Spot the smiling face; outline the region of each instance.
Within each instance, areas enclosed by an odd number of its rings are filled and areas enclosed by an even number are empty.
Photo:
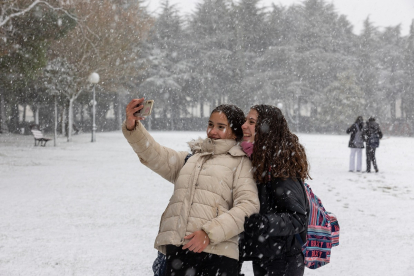
[[[242,125],[243,135],[243,141],[247,142],[254,143],[255,133],[255,128],[258,117],[258,113],[256,110],[252,109],[251,109],[246,117],[246,122]]]
[[[210,117],[208,124],[207,130],[207,134],[208,138],[216,140],[219,139],[236,139],[236,136],[228,124],[228,122],[227,118],[223,112],[213,112]]]

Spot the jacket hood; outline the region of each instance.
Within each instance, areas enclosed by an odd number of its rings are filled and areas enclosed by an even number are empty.
[[[198,139],[187,142],[193,154],[199,153],[212,154],[223,154],[227,152],[233,156],[244,156],[246,155],[242,150],[239,145],[239,143],[232,139],[221,139],[215,140],[208,138],[203,139],[198,137]]]

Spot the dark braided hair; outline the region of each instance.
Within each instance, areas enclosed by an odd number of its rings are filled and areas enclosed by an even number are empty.
[[[243,111],[238,107],[234,105],[228,104],[223,104],[218,106],[210,113],[212,114],[215,112],[220,112],[224,113],[228,121],[229,126],[235,135],[237,142],[241,140],[243,136],[243,132],[241,127],[243,124],[245,120],[245,116]]]
[[[254,177],[258,182],[262,183],[267,181],[267,177],[270,169],[270,175],[274,178],[299,178],[303,180],[310,178],[309,171],[309,167],[304,147],[300,144],[297,136],[289,131],[287,122],[279,108],[268,105],[256,105],[250,108],[258,112],[258,117],[255,128],[254,149],[251,158],[254,169]]]

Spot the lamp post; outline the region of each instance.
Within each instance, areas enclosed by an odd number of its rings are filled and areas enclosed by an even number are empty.
[[[95,98],[95,83],[96,85],[99,81],[99,74],[95,72],[94,72],[89,75],[88,80],[92,85],[93,83],[93,91],[92,110],[92,133],[91,142],[95,142],[96,141],[96,137],[95,133],[97,128],[95,122],[95,107],[96,103]]]
[[[277,105],[277,109],[278,107],[281,111],[283,108],[283,103],[279,102]]]

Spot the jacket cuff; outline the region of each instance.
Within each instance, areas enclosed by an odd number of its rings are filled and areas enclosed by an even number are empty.
[[[222,230],[221,232],[221,227],[216,220],[212,220],[203,225],[201,228],[208,236],[210,240],[210,244],[213,245],[217,244],[223,241],[224,241],[224,234]]]
[[[136,123],[133,129],[131,130],[127,128],[126,123],[126,119],[122,124],[122,129],[126,131],[127,132],[134,132],[132,131],[136,130],[140,123],[139,121],[136,121]]]

